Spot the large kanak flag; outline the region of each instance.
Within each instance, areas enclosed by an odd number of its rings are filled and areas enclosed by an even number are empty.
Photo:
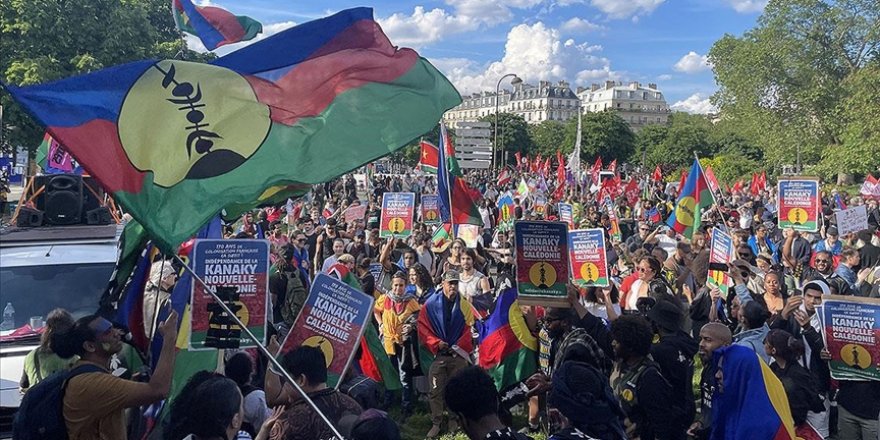
[[[22,88],[5,84],[12,96],[47,127],[47,131],[63,145],[145,229],[164,250],[172,250],[228,205],[257,205],[270,187],[322,183],[395,151],[434,126],[445,111],[461,102],[459,93],[437,69],[411,49],[394,47],[373,19],[372,8],[354,8],[288,29],[207,64],[177,60],[139,61],[64,80]],[[282,200],[296,194],[282,191]]]

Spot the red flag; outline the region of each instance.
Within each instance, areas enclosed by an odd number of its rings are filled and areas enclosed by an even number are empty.
[[[638,183],[634,177],[631,178],[624,190],[624,195],[627,201],[630,206],[634,206],[638,202],[639,198],[639,187]]]
[[[600,172],[602,168],[602,162],[601,157],[597,157],[596,161],[591,169],[591,176],[594,183],[598,185],[599,181]]]
[[[545,159],[545,162],[543,166],[542,172],[545,176],[549,175],[550,170],[551,166],[551,161],[550,157],[549,157]]]
[[[541,154],[539,153],[536,158],[533,159],[532,164],[530,171],[530,172],[535,173],[539,171],[541,164],[542,166],[542,161]]]
[[[742,179],[739,179],[734,185],[731,189],[731,192],[739,192],[742,190],[744,183]]]
[[[714,174],[714,172],[711,167],[712,166],[707,166],[704,170],[704,175],[706,179],[710,189],[714,194],[720,190],[720,186],[718,181]]]
[[[659,165],[657,165],[653,173],[652,178],[655,182],[658,182],[662,180],[662,173],[661,169]]]
[[[750,194],[755,195],[756,195],[760,192],[759,185],[759,177],[757,173],[753,173],[752,179],[750,185]]]
[[[686,171],[682,170],[678,188],[678,196],[679,198],[684,187],[687,177],[688,173]]]
[[[497,184],[499,186],[504,186],[508,184],[511,180],[512,177],[508,171],[509,170],[505,167],[499,174]]]
[[[522,159],[521,154],[518,150],[516,153],[515,151],[516,165],[517,169],[521,169],[522,165]]]
[[[431,173],[436,173],[438,165],[439,155],[438,147],[427,141],[421,141],[420,144],[421,151],[418,168],[424,172]]]
[[[608,170],[612,173],[616,174],[617,170],[617,161],[618,160],[614,159],[609,166]]]
[[[561,185],[560,186],[566,182],[566,170],[564,162],[564,158],[562,156],[560,152],[557,152],[558,163],[557,168],[557,185]]]
[[[762,171],[759,182],[760,188],[762,190],[766,190],[766,183],[767,185],[766,177],[766,171]]]
[[[527,155],[524,159],[523,164],[523,169],[524,167],[526,171],[529,171],[530,169],[530,160],[528,156]]]

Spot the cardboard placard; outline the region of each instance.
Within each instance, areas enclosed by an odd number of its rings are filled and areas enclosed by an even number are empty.
[[[328,370],[328,387],[338,387],[356,352],[365,328],[372,314],[374,298],[349,286],[345,283],[331,276],[321,273],[314,280],[308,297],[293,326],[284,340],[276,357],[280,357],[292,350],[303,345],[318,347],[324,353]]]
[[[518,289],[520,303],[567,305],[567,285],[569,278],[568,249],[568,240],[567,225],[561,222],[535,221],[516,221],[514,227]]]
[[[570,229],[574,229],[573,209],[572,205],[567,203],[560,202],[559,204],[558,202],[559,221],[566,223]]]
[[[609,279],[606,254],[604,229],[591,229],[573,230],[568,232],[568,244],[571,278],[573,283],[582,287],[594,286],[605,287],[609,286]]]
[[[363,204],[349,207],[343,212],[343,216],[346,223],[350,224],[358,220],[363,221],[366,215],[367,206]]]
[[[269,250],[269,242],[265,240],[249,240],[197,239],[190,254],[194,272],[223,299],[245,326],[255,335],[259,342],[264,344],[267,330]],[[201,283],[193,282],[191,296],[191,323],[189,345],[191,350],[204,350],[218,348],[245,348],[258,346],[220,307]]]
[[[817,308],[824,329],[825,345],[831,356],[829,363],[832,378],[838,380],[880,380],[880,299],[846,296],[824,295],[822,307]]]
[[[414,193],[384,193],[382,202],[380,226],[380,237],[384,238],[393,236],[400,238],[407,237],[412,234],[413,224],[413,217],[415,206],[415,197]]]
[[[728,264],[732,261],[732,257],[734,252],[733,243],[731,236],[722,231],[720,228],[713,228],[710,240],[710,264],[715,263]],[[708,271],[707,283],[710,287],[717,286],[721,290],[723,297],[727,297],[730,288],[731,282],[730,278],[727,272],[710,269]]]
[[[778,180],[778,193],[777,197],[778,215],[778,225],[780,229],[792,228],[799,231],[814,232],[819,231],[819,214],[821,206],[818,180],[809,179]]]
[[[426,194],[421,196],[421,218],[423,223],[428,224],[441,224],[441,220],[439,202],[439,195],[430,195]]]
[[[835,214],[838,231],[841,236],[852,233],[856,233],[863,230],[868,229],[868,219],[866,206],[864,205],[859,206],[836,212]]]

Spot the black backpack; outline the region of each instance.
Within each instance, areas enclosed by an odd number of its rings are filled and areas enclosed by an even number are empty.
[[[84,364],[69,370],[55,373],[28,390],[21,402],[13,423],[13,438],[19,440],[33,440],[44,439],[63,440],[68,438],[66,425],[63,414],[63,399],[68,381],[77,375],[96,372],[105,372],[104,368],[91,364]]]

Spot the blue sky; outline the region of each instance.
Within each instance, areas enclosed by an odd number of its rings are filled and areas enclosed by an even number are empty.
[[[565,78],[574,88],[608,80],[655,82],[665,94],[669,104],[680,110],[702,113],[710,111],[708,98],[716,89],[711,70],[704,58],[714,42],[726,33],[740,35],[754,25],[767,0],[446,0],[424,1],[381,0],[368,4],[345,0],[304,1],[281,0],[211,0],[211,4],[223,7],[238,15],[248,15],[263,23],[266,36],[291,26],[355,6],[372,6],[377,19],[394,44],[415,48],[449,77],[462,94],[492,89],[504,73],[515,73],[531,84],[543,79],[555,81]],[[236,49],[240,44],[219,49],[220,54]],[[191,39],[189,44],[198,50],[199,44]]]

